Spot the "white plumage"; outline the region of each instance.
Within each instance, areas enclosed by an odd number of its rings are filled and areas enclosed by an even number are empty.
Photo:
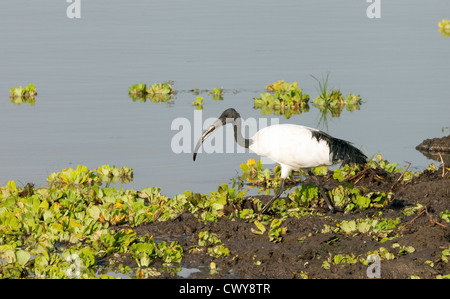
[[[318,131],[304,126],[289,124],[280,124],[266,127],[257,132],[254,136],[250,138],[251,142],[249,148],[259,156],[267,157],[276,162],[292,169],[302,169],[326,165],[332,165],[329,148],[325,140],[313,140],[312,131]]]
[[[352,162],[361,164],[366,162],[367,158],[360,150],[354,147],[347,141],[335,138],[319,130],[299,125],[287,124],[273,125],[262,129],[249,139],[242,138],[241,129],[241,119],[239,114],[234,108],[229,108],[223,112],[221,116],[217,119],[209,129],[205,131],[195,147],[193,158],[195,162],[198,149],[206,138],[215,130],[219,127],[229,123],[233,123],[235,140],[241,146],[248,148],[259,156],[266,157],[280,164],[281,168],[281,183],[274,197],[262,208],[261,212],[264,213],[270,206],[282,193],[284,189],[284,181],[292,170],[303,169],[308,169],[320,166],[329,166],[338,163],[346,164]],[[314,179],[321,191],[322,195],[331,211],[334,212],[334,208],[322,186],[319,183],[315,176]]]

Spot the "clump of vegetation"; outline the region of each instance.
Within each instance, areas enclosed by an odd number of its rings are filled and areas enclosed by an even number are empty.
[[[174,241],[169,245],[164,241],[157,243],[154,241],[153,236],[148,237],[148,234],[144,236],[134,240],[136,240],[129,248],[139,267],[148,267],[153,260],[157,259],[161,259],[165,264],[180,263],[182,259],[183,255],[183,250],[181,246],[175,241]]]
[[[441,33],[443,37],[450,37],[450,20],[446,19],[443,19],[442,21],[438,23],[439,28],[439,32]]]
[[[301,88],[298,88],[297,82],[289,83],[282,80],[265,86],[265,88],[268,92],[261,94],[259,98],[254,97],[254,108],[261,109],[261,113],[264,115],[269,115],[273,113],[276,115],[283,115],[287,118],[289,118],[294,114],[300,114],[309,111],[308,100],[309,102],[309,95],[302,92]]]
[[[214,101],[219,100],[223,100],[223,94],[224,90],[222,86],[221,88],[213,88],[209,93],[208,91],[208,95],[212,95]]]
[[[329,72],[326,77],[321,80],[317,79],[316,77],[312,76],[318,83],[319,87],[318,88],[319,96],[312,100],[314,106],[318,108],[323,114],[327,114],[330,112],[332,117],[339,117],[344,107],[349,111],[359,110],[362,103],[362,101],[359,95],[349,94],[345,97],[340,90],[332,90],[328,88]]]
[[[448,223],[450,223],[450,211],[446,210],[445,211],[441,211],[439,215],[439,217]]]
[[[34,104],[35,102],[35,97],[37,94],[35,85],[32,82],[25,87],[20,86],[18,87],[14,87],[10,89],[10,101],[16,104],[27,103]]]
[[[263,221],[255,220],[254,223],[257,229],[251,228],[252,233],[260,235],[264,234],[267,230],[265,226],[270,224],[270,225],[268,233],[269,241],[275,243],[281,242],[283,237],[286,233],[287,229],[287,227],[281,227],[283,221],[279,219],[275,219],[271,220],[267,220]]]
[[[99,259],[107,257],[113,254],[131,252],[139,266],[144,267],[157,259],[165,263],[177,263],[182,260],[183,250],[175,241],[168,245],[164,242],[156,243],[151,236],[137,237],[132,229],[112,229],[111,226],[127,223],[131,228],[142,223],[173,219],[187,203],[184,197],[176,197],[172,199],[160,194],[158,188],[146,188],[139,191],[118,189],[110,187],[101,187],[98,183],[105,177],[130,175],[131,170],[125,167],[119,168],[103,166],[91,171],[80,165],[75,170],[67,169],[50,175],[48,179],[49,185],[43,188],[36,189],[29,184],[21,190],[12,180],[4,187],[0,187],[0,257],[3,261],[0,267],[0,277],[16,277],[63,278],[72,277],[89,278],[95,276]]]
[[[128,167],[124,166],[120,168],[116,168],[114,165],[111,167],[108,165],[105,165],[101,166],[96,169],[97,175],[97,176],[100,180],[109,184],[110,183],[115,184],[119,182],[124,183],[128,183],[132,181],[133,179],[133,169]]]
[[[199,252],[206,251],[211,256],[216,258],[229,256],[231,252],[228,248],[223,245],[222,242],[215,233],[211,233],[208,231],[201,231],[198,235],[198,246],[194,246],[194,247],[190,249],[190,252]]]
[[[196,101],[192,102],[192,106],[194,106],[198,109],[196,110],[202,110],[203,108],[203,102],[204,98],[201,96],[197,96],[196,99]]]
[[[144,83],[140,83],[129,86],[128,91],[129,95],[134,101],[138,100],[144,103],[148,98],[152,102],[166,102],[172,99],[175,94],[177,93],[172,86],[174,84],[173,81],[167,81],[163,83],[154,83],[149,87]]]
[[[99,167],[95,170],[90,170],[85,166],[79,165],[75,170],[71,168],[66,168],[59,172],[53,173],[47,178],[48,184],[67,185],[89,185],[100,184],[103,182],[116,184],[118,182],[127,183],[133,180],[133,169],[125,166],[117,169],[115,166],[104,165]]]
[[[277,164],[273,169],[273,176],[269,168],[264,168],[263,164],[261,160],[256,161],[256,160],[251,158],[245,163],[240,164],[240,168],[243,172],[241,176],[238,178],[240,182],[244,182],[251,187],[255,186],[262,188],[259,190],[265,190],[270,191],[271,188],[278,188],[281,182],[280,176],[281,174],[281,167]],[[295,184],[299,182],[299,180],[293,178],[293,173],[297,174],[300,171],[293,171],[285,180],[285,184],[288,185]]]
[[[416,174],[406,169],[399,168],[397,163],[390,163],[389,161],[382,159],[381,155],[377,155],[364,165],[358,165],[354,164],[346,165],[331,171],[325,166],[314,168],[312,170],[313,174],[324,177],[328,181],[332,179],[336,180],[339,184],[329,191],[329,195],[335,206],[343,211],[348,212],[359,210],[365,210],[369,208],[384,208],[392,201],[392,192],[375,192],[362,188],[357,187],[354,185],[366,175],[375,176],[376,180],[383,180],[376,175],[377,171],[384,172],[388,175],[398,175],[397,183],[407,182],[411,180]],[[259,192],[264,192],[269,195],[271,189],[279,188],[280,182],[281,169],[279,165],[275,166],[272,171],[264,167],[263,163],[259,160],[250,159],[246,162],[240,165],[243,174],[238,177],[240,183],[244,183],[250,186],[256,186],[260,187]],[[276,200],[271,209],[277,212],[285,212],[290,209],[307,210],[316,209],[321,197],[317,186],[305,183],[291,190],[288,196],[292,201],[291,203],[286,205],[283,199]],[[305,172],[299,171],[291,173],[284,183],[288,186],[301,183],[301,177],[307,177]]]
[[[219,87],[221,88],[214,88],[211,90],[206,90],[208,89],[201,90],[197,88],[195,89],[189,90],[195,95],[197,95],[196,100],[192,102],[192,106],[195,106],[197,110],[201,110],[203,109],[204,101],[204,97],[199,95],[202,93],[207,93],[207,95],[212,95],[213,100],[216,101],[218,100],[221,101],[223,100],[223,95],[224,91],[223,87]]]

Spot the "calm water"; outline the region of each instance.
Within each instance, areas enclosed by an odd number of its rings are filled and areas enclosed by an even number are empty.
[[[177,132],[170,129],[174,118],[183,117],[193,121],[195,108],[190,105],[196,96],[187,91],[194,88],[207,89],[223,86],[226,91],[223,101],[214,101],[206,93],[203,118],[217,117],[225,108],[234,107],[245,117],[265,117],[253,108],[253,98],[264,91],[264,86],[277,80],[298,81],[301,88],[313,98],[317,97],[316,83],[310,75],[321,77],[330,71],[330,86],[341,89],[344,94],[359,93],[365,102],[359,111],[342,113],[341,118],[328,118],[328,129],[320,123],[320,112],[312,106],[309,112],[286,119],[280,116],[280,123],[295,123],[327,130],[331,135],[352,141],[369,155],[381,153],[384,158],[405,165],[405,161],[412,162],[412,169],[422,169],[432,162],[413,148],[424,139],[443,136],[442,127],[449,126],[450,38],[444,38],[438,32],[438,22],[443,18],[450,18],[450,1],[381,1],[381,19],[369,19],[366,14],[367,1],[205,1],[151,1],[81,0],[81,19],[66,18],[66,1],[48,1],[17,0],[2,3],[0,14],[0,186],[11,180],[24,184],[31,181],[41,187],[50,173],[81,164],[91,169],[104,164],[133,167],[135,180],[125,188],[139,189],[149,186],[158,186],[169,196],[188,190],[206,193],[240,173],[239,166],[254,154],[200,154],[195,164],[191,154],[174,154],[171,149],[171,139]],[[140,82],[150,84],[172,79],[179,93],[171,103],[133,102],[127,95],[128,86]],[[35,105],[23,104],[19,106],[9,102],[9,88],[30,83],[36,84],[38,95]]]

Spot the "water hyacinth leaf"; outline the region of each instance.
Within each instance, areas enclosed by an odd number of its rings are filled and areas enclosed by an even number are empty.
[[[95,220],[98,220],[100,216],[101,212],[100,208],[94,205],[95,206],[90,206],[86,211],[90,217],[91,217]]]
[[[16,261],[16,254],[14,249],[13,249],[10,248],[3,251],[0,256],[2,260],[6,262],[7,263],[12,263]],[[11,247],[11,246],[6,245],[6,246]]]
[[[257,220],[254,223],[258,229],[259,230],[257,230],[253,228],[251,228],[251,232],[257,234],[261,235],[265,233],[266,232],[266,228],[262,223]]]
[[[34,92],[36,88],[36,86],[32,83],[28,84],[25,88],[25,91],[30,92]]]
[[[347,221],[343,220],[339,225],[340,229],[346,233],[348,233],[348,234],[355,231],[356,229],[356,221],[354,220]]]
[[[18,190],[17,186],[14,180],[11,180],[10,182],[9,180],[6,186],[9,190],[15,191],[19,191]]]
[[[270,225],[270,229],[268,234],[269,236],[269,241],[276,243],[281,241],[282,240],[282,236],[286,233],[287,229],[287,227],[285,227],[281,228],[282,220],[278,219],[274,219],[271,223]]]
[[[363,209],[367,209],[369,206],[371,201],[370,198],[362,196],[357,195],[355,203],[356,204],[358,208]]]
[[[216,258],[229,256],[230,254],[230,250],[223,245],[219,245],[211,248],[208,248],[208,254]]]
[[[445,221],[445,222],[449,223],[450,221],[450,211],[446,210],[445,211],[441,211],[439,214],[439,217]]]

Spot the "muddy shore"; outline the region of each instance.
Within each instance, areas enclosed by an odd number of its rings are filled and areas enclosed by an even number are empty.
[[[138,235],[149,234],[161,239],[176,240],[184,248],[183,268],[192,272],[186,277],[193,278],[367,278],[368,263],[363,262],[371,252],[381,256],[380,266],[378,274],[383,278],[435,278],[450,274],[450,263],[442,258],[450,247],[450,224],[440,217],[440,212],[450,210],[450,170],[440,168],[436,170],[426,170],[406,183],[397,183],[401,173],[395,175],[383,172],[366,172],[355,185],[359,188],[367,188],[373,191],[392,192],[391,203],[382,209],[371,208],[347,213],[339,212],[331,215],[322,200],[317,202],[318,213],[298,217],[289,217],[282,222],[286,230],[279,243],[270,242],[266,234],[254,234],[255,224],[231,217],[220,217],[217,222],[200,222],[193,214],[184,213],[174,220],[144,224],[134,229]],[[372,230],[365,232],[354,231],[349,233],[336,229],[340,223],[353,220],[357,223],[369,219],[378,219],[378,221],[398,221],[395,226],[384,240]],[[200,231],[208,231],[215,234],[231,252],[229,256],[215,258],[208,254],[205,248],[196,250]],[[121,262],[134,263],[129,253],[115,256]],[[328,190],[339,183],[329,178],[325,185]],[[181,277],[172,273],[166,273],[158,278]],[[246,197],[243,205],[251,203],[255,197]],[[256,196],[262,201],[268,200],[271,196]],[[215,268],[211,269],[210,264],[214,262]],[[414,212],[406,213],[410,207]],[[153,264],[157,268],[163,265]]]

